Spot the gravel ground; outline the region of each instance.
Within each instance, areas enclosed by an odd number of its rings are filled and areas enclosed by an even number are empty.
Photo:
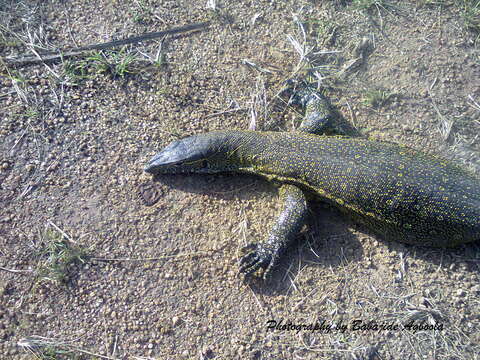
[[[0,0],[0,57],[8,57],[98,43],[209,20],[209,28],[91,54],[84,57],[15,68],[0,61],[0,294],[0,359],[414,359],[476,359],[480,353],[479,244],[447,250],[409,246],[380,239],[323,204],[315,204],[312,213],[318,214],[300,236],[308,240],[294,250],[275,282],[245,281],[235,275],[241,246],[265,237],[279,210],[276,188],[262,180],[246,176],[166,176],[156,182],[142,172],[143,165],[157,150],[179,136],[228,128],[288,131],[299,125],[300,116],[276,97],[285,79],[304,76],[306,69],[314,68],[338,112],[364,136],[401,143],[449,158],[480,174],[480,54],[479,50],[480,2],[471,0],[447,1],[207,1],[97,0],[50,1]],[[152,206],[144,205],[137,193],[159,200]],[[317,324],[321,327],[314,331],[297,326]]]

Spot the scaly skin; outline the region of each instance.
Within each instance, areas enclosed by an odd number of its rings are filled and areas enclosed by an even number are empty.
[[[151,173],[210,173],[227,171],[254,174],[286,185],[281,190],[281,196],[285,201],[285,207],[266,242],[249,246],[250,252],[241,260],[240,271],[249,274],[260,268],[264,269],[264,276],[268,276],[282,254],[303,224],[307,207],[304,194],[330,204],[385,238],[411,244],[445,247],[450,247],[480,239],[480,180],[465,170],[444,159],[417,151],[400,145],[357,138],[324,136],[301,132],[262,132],[227,130],[196,135],[174,142],[153,158],[144,170]],[[324,100],[310,96],[303,104],[310,109],[302,126],[312,132],[323,127],[327,113]],[[307,120],[316,117],[321,119],[322,124],[314,123]]]

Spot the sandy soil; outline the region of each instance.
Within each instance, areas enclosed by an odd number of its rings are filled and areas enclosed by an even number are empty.
[[[222,2],[190,1],[115,0],[33,1],[0,0],[0,56],[5,58],[47,49],[61,49],[108,41],[196,22],[211,21],[208,29],[109,51],[68,61],[19,67],[0,65],[0,359],[476,359],[480,351],[480,255],[478,243],[450,250],[408,246],[380,239],[323,204],[314,204],[310,224],[300,235],[301,242],[284,264],[285,270],[269,285],[236,277],[241,246],[265,238],[279,208],[275,186],[251,176],[166,176],[155,182],[142,171],[143,165],[157,150],[175,138],[199,132],[231,128],[288,131],[299,125],[300,116],[276,97],[283,81],[315,67],[337,111],[364,136],[401,143],[449,158],[480,174],[480,59],[478,33],[465,18],[466,4],[474,6],[475,1],[258,1]],[[159,198],[153,206],[146,206],[137,195]],[[406,326],[423,324],[437,327],[424,330]],[[320,330],[297,329],[317,323]],[[368,328],[355,329],[356,319]]]

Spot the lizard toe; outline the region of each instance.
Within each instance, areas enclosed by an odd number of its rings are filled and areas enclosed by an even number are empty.
[[[247,274],[253,272],[249,270],[259,263],[260,259],[258,255],[259,254],[252,253],[241,259],[239,268],[239,272]]]
[[[240,259],[239,266],[239,273],[243,273],[247,275],[251,274],[261,268],[266,269],[270,268],[272,263],[272,256],[265,252],[258,249],[251,252],[247,254]],[[258,245],[254,247],[259,248]]]
[[[258,244],[254,242],[246,245],[241,248],[241,252],[243,252],[243,253],[256,250],[258,248]]]

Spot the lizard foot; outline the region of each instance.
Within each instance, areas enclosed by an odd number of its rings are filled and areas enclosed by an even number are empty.
[[[283,89],[280,92],[279,96],[287,101],[288,106],[305,107],[313,95],[314,94],[320,97],[320,92],[316,88],[315,84],[307,82],[306,80],[302,80],[294,78],[285,80]]]
[[[263,276],[262,276],[264,280],[268,279],[271,275],[274,265],[276,265],[276,260],[278,257],[278,249],[274,249],[266,247],[262,244],[253,243],[244,247],[241,251],[249,251],[241,259],[239,263],[239,273],[244,273],[245,275],[249,275],[253,273],[259,269],[263,269]]]

